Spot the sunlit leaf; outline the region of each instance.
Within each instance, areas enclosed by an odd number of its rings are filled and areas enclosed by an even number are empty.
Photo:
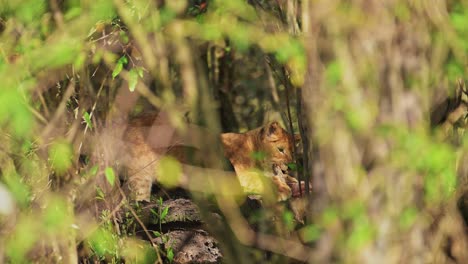
[[[111,186],[114,186],[116,177],[114,172],[112,168],[110,167],[106,167],[105,172],[105,176],[107,180]]]
[[[294,215],[293,213],[289,211],[285,211],[282,216],[283,216],[283,222],[286,226],[288,230],[292,231],[294,228],[295,223],[294,220]]]
[[[32,67],[34,71],[38,71],[47,68],[51,69],[60,67],[75,62],[79,56],[81,51],[82,44],[76,39],[64,38],[59,40],[49,43],[33,51],[27,55],[28,60],[31,61]],[[48,56],[44,56],[45,53]]]
[[[81,14],[82,10],[83,9],[79,6],[75,6],[71,8],[64,14],[64,19],[66,20],[70,20],[76,18]]]
[[[339,81],[340,81],[342,76],[342,71],[339,62],[335,61],[327,65],[325,72],[326,79],[330,84],[331,85],[337,85]]]
[[[98,199],[104,199],[105,195],[102,189],[98,187],[96,187],[96,194]]]
[[[353,221],[353,227],[351,233],[348,238],[347,243],[348,247],[353,250],[358,250],[365,245],[369,243],[372,239],[375,233],[373,226],[369,222],[367,216],[363,215],[356,217]]]
[[[27,185],[22,182],[20,176],[14,173],[10,173],[12,174],[4,174],[3,177],[4,181],[10,192],[13,196],[20,206],[24,207],[28,205],[29,205],[30,199],[30,189]]]
[[[445,65],[447,73],[449,79],[453,81],[456,80],[461,77],[464,76],[464,68],[462,65],[462,64],[455,60],[451,60]]]
[[[43,220],[44,227],[50,232],[64,232],[72,223],[72,219],[70,213],[70,209],[66,202],[63,198],[53,197],[48,202],[44,209]]]
[[[415,221],[418,215],[418,212],[416,208],[412,207],[405,209],[402,213],[400,217],[400,225],[404,228],[409,228]]]
[[[155,250],[151,245],[151,244],[145,241],[138,239],[130,238],[126,238],[123,245],[122,250],[122,255],[125,259],[125,263],[149,264],[157,263],[157,254]],[[154,233],[158,231],[153,231]]]
[[[52,145],[49,150],[49,161],[52,167],[57,173],[61,174],[65,173],[72,164],[73,151],[71,146],[68,142],[64,141],[57,141],[52,144]]]
[[[32,215],[25,215],[24,217],[20,218],[18,223],[17,223],[13,232],[9,237],[6,244],[5,252],[9,259],[10,263],[26,263],[26,256],[27,252],[33,247],[36,242],[40,237],[40,233],[39,229],[38,222],[33,220],[36,218]]]
[[[165,207],[161,213],[161,217],[160,215],[161,220],[165,219],[165,217],[166,217],[168,213],[169,207]]]
[[[99,228],[88,238],[88,242],[93,252],[102,257],[107,256],[115,256],[117,252],[118,247],[118,243],[117,238],[114,234],[105,228]]]
[[[116,10],[114,6],[114,4],[112,0],[98,0],[100,1],[95,1],[90,5],[91,9],[91,15],[92,19],[96,21],[101,20],[106,20],[110,19],[116,15]]]
[[[122,56],[118,61],[112,73],[112,77],[114,78],[119,75],[122,70],[124,65],[128,63],[128,59],[124,56]]]
[[[90,116],[88,112],[84,112],[83,114],[83,118],[87,126],[91,129],[93,128],[93,127]]]
[[[299,230],[299,233],[304,242],[309,243],[307,242],[312,242],[316,240],[320,237],[321,233],[321,231],[319,227],[315,225],[309,225]]]
[[[136,68],[135,68],[137,72],[139,77],[142,78],[143,78],[143,73],[144,75],[143,68],[139,67],[138,67]]]
[[[167,249],[167,257],[170,263],[172,263],[174,258],[174,253],[172,248],[171,247]]]
[[[132,93],[134,91],[138,82],[138,70],[134,68],[130,70],[129,75],[129,89]]]
[[[172,187],[177,186],[178,183],[182,173],[182,168],[179,162],[174,158],[170,156],[164,156],[164,157],[160,159],[159,164],[156,169],[156,172],[158,176],[158,180],[164,185],[167,187]]]
[[[337,221],[339,220],[339,212],[337,208],[331,206],[327,208],[326,208],[321,217],[322,217],[322,222],[324,226],[328,226],[333,224]]]
[[[96,175],[98,170],[98,166],[96,165],[92,167],[89,171],[90,174],[94,176],[95,175]]]
[[[39,20],[42,15],[46,10],[46,6],[45,2],[41,1],[29,0],[23,0],[21,4],[17,6],[16,13],[17,17],[21,20],[26,23],[31,23],[35,21]]]
[[[0,89],[0,125],[9,124],[10,129],[18,136],[23,136],[31,132],[32,122],[33,122],[31,112],[27,108],[25,100],[23,99],[19,90],[11,88],[5,87],[2,89]]]

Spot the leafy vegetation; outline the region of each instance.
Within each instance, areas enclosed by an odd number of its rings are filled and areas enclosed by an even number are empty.
[[[468,1],[400,1],[216,0],[86,0],[14,1],[0,0],[0,167],[0,262],[13,263],[133,263],[178,262],[177,251],[171,246],[154,243],[156,237],[167,243],[163,224],[170,208],[163,208],[163,200],[183,196],[194,200],[200,208],[205,227],[219,242],[225,262],[239,263],[290,262],[330,263],[399,262],[468,263],[466,224],[468,220],[467,178],[467,141],[465,136],[468,96],[466,85],[468,44]],[[279,120],[290,132],[302,135],[302,145],[296,148],[295,164],[290,164],[291,173],[309,184],[298,185],[303,197],[276,204],[265,198],[261,204],[238,193],[234,182],[215,174],[224,167],[217,141],[209,141],[209,133],[243,132],[260,126],[270,120]],[[176,155],[178,148],[169,148],[169,156],[161,157],[156,174],[162,175],[154,188],[151,204],[159,204],[158,211],[151,209],[158,221],[152,224],[145,222],[146,204],[133,202],[121,181],[125,181],[126,172],[121,163],[131,153],[115,150],[123,141],[123,134],[132,117],[163,110],[169,123],[179,134],[192,136],[202,157],[184,151],[194,161],[189,174]],[[250,153],[255,160],[265,159],[265,152]],[[174,190],[182,180],[188,183],[184,191]],[[205,128],[197,133],[191,125]]]

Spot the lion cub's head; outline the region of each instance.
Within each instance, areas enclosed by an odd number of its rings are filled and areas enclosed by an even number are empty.
[[[259,135],[257,145],[259,148],[258,150],[262,152],[267,156],[263,159],[262,166],[264,170],[268,171],[272,169],[274,172],[280,169],[284,172],[288,170],[288,164],[293,161],[293,150],[296,139],[284,129],[276,121],[270,123],[263,127],[259,131]]]

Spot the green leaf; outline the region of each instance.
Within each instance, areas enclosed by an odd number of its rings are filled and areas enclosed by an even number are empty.
[[[107,180],[113,188],[115,181],[115,174],[112,168],[111,167],[107,167],[105,170],[105,175]]]
[[[71,63],[75,62],[80,55],[81,50],[83,44],[79,42],[75,39],[64,38],[45,45],[41,47],[35,49],[30,53],[26,55],[26,59],[30,60],[32,62],[33,70],[36,71],[40,71],[44,69],[58,68]],[[47,54],[47,56],[43,55]]]
[[[120,58],[119,57],[118,63],[125,65],[128,63],[128,60],[126,56],[125,55],[123,56]]]
[[[104,193],[101,188],[97,187],[96,190],[98,200],[99,199],[104,199],[105,196]]]
[[[156,213],[156,209],[155,211],[152,207],[150,210],[150,211],[152,214],[153,215],[157,217],[159,215],[157,211]]]
[[[174,258],[174,255],[173,250],[170,246],[167,251],[167,257],[170,263],[172,263]]]
[[[156,251],[147,241],[139,240],[133,237],[124,237],[118,241],[123,245],[119,245],[117,253],[118,252],[119,256],[117,258],[113,258],[112,261],[107,261],[110,263],[132,263],[137,264],[154,263],[158,263],[157,259],[158,259]],[[118,259],[119,261],[115,260]]]
[[[88,242],[90,246],[94,253],[95,253],[99,256],[104,257],[108,255],[116,255],[118,247],[118,242],[116,238],[113,234],[113,233],[106,229],[101,227],[92,234],[88,240]]]
[[[48,203],[43,213],[43,222],[44,226],[48,232],[54,233],[58,233],[65,232],[72,223],[73,221],[69,213],[68,206],[65,199],[57,197],[53,197]]]
[[[27,1],[23,1],[23,3],[18,6],[16,12],[17,17],[22,21],[26,23],[32,23],[36,21],[40,20],[41,17],[46,10],[46,4],[44,1],[28,0]]]
[[[91,121],[90,116],[88,112],[84,112],[83,117],[84,120],[87,126],[91,129],[93,128],[92,122]]]
[[[112,77],[114,78],[121,72],[123,68],[123,64],[119,63],[117,63],[112,73]]]
[[[76,6],[71,8],[64,14],[64,19],[68,21],[74,18],[76,18],[81,14],[82,10],[80,6]]]
[[[124,56],[122,56],[118,61],[112,73],[112,77],[115,78],[122,70],[124,65],[128,63],[128,59]]]
[[[309,225],[299,230],[299,234],[300,234],[303,241],[307,243],[312,242],[316,240],[320,237],[321,233],[321,232],[320,228],[316,225]]]
[[[129,38],[127,33],[123,31],[120,31],[119,35],[122,42],[122,43],[127,44],[129,42]]]
[[[169,207],[165,207],[161,213],[160,219],[162,220],[166,217],[168,213]]]
[[[450,60],[445,66],[445,68],[448,78],[453,81],[456,80],[464,75],[464,68],[462,64],[462,63],[459,62],[453,59],[454,60]]]
[[[112,0],[101,0],[97,1],[93,1],[89,6],[91,7],[90,18],[92,20],[98,21],[99,20],[106,20],[110,19],[116,15],[116,10],[115,8]]]
[[[161,235],[161,233],[157,231],[152,231],[152,232],[156,237],[160,237]]]
[[[331,206],[327,208],[326,208],[321,217],[321,224],[325,226],[329,226],[334,224],[335,222],[339,220],[339,210],[336,208]]]
[[[339,62],[335,61],[334,61],[327,65],[325,72],[326,80],[330,85],[337,85],[341,79],[342,75],[342,71]]]
[[[134,91],[138,82],[138,73],[137,69],[134,68],[130,70],[129,75],[129,82],[128,80],[129,89],[132,93]]]
[[[72,164],[73,151],[71,145],[67,142],[63,140],[59,140],[61,141],[54,142],[49,150],[49,161],[54,170],[59,174],[61,174],[65,173]]]
[[[293,163],[288,163],[287,165],[290,170],[295,171],[296,171],[298,167],[297,164]]]
[[[367,216],[363,214],[353,219],[353,227],[350,235],[347,240],[348,247],[352,250],[359,250],[364,246],[371,241],[375,234],[375,231]]]
[[[416,208],[414,207],[409,207],[411,208],[406,208],[402,213],[399,220],[400,226],[403,228],[409,228],[415,221],[418,215],[418,212]]]
[[[27,104],[21,94],[20,90],[13,87],[7,87],[3,86],[0,90],[0,126],[4,127],[5,125],[9,128],[18,136],[22,136],[26,135],[31,132],[31,128],[33,123],[33,119],[31,113],[27,108]]]
[[[293,213],[289,211],[285,211],[283,214],[283,222],[286,226],[288,230],[292,231],[294,228],[294,217]]]
[[[143,78],[143,68],[139,67],[134,69],[138,70],[137,71],[139,77],[142,78]]]
[[[181,176],[182,172],[182,168],[179,162],[174,158],[170,156],[164,156],[164,157],[160,159],[159,165],[156,170],[157,175],[158,179],[161,183],[162,184],[167,187],[173,187],[177,185]]]
[[[33,247],[37,240],[41,238],[40,235],[40,228],[37,221],[34,221],[34,218],[30,216],[31,217],[20,217],[15,225],[14,232],[7,237],[1,237],[7,240],[4,249],[4,251],[9,260],[10,263],[28,263],[25,258],[27,253]]]
[[[8,173],[10,174],[6,174],[2,175],[4,181],[7,186],[9,191],[13,196],[20,206],[25,207],[29,205],[30,199],[30,190],[28,186],[22,182],[21,177],[15,173]]]
[[[98,166],[96,165],[92,167],[89,171],[90,174],[94,176],[95,175],[96,175],[98,170]]]

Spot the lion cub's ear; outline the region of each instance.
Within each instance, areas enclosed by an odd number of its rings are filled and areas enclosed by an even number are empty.
[[[281,127],[277,121],[275,121],[270,123],[261,129],[261,133],[263,137],[271,141],[278,140],[278,138],[280,135],[281,131]]]
[[[268,135],[277,134],[278,129],[281,128],[281,127],[277,121],[273,121],[275,122],[271,122],[268,127]]]

